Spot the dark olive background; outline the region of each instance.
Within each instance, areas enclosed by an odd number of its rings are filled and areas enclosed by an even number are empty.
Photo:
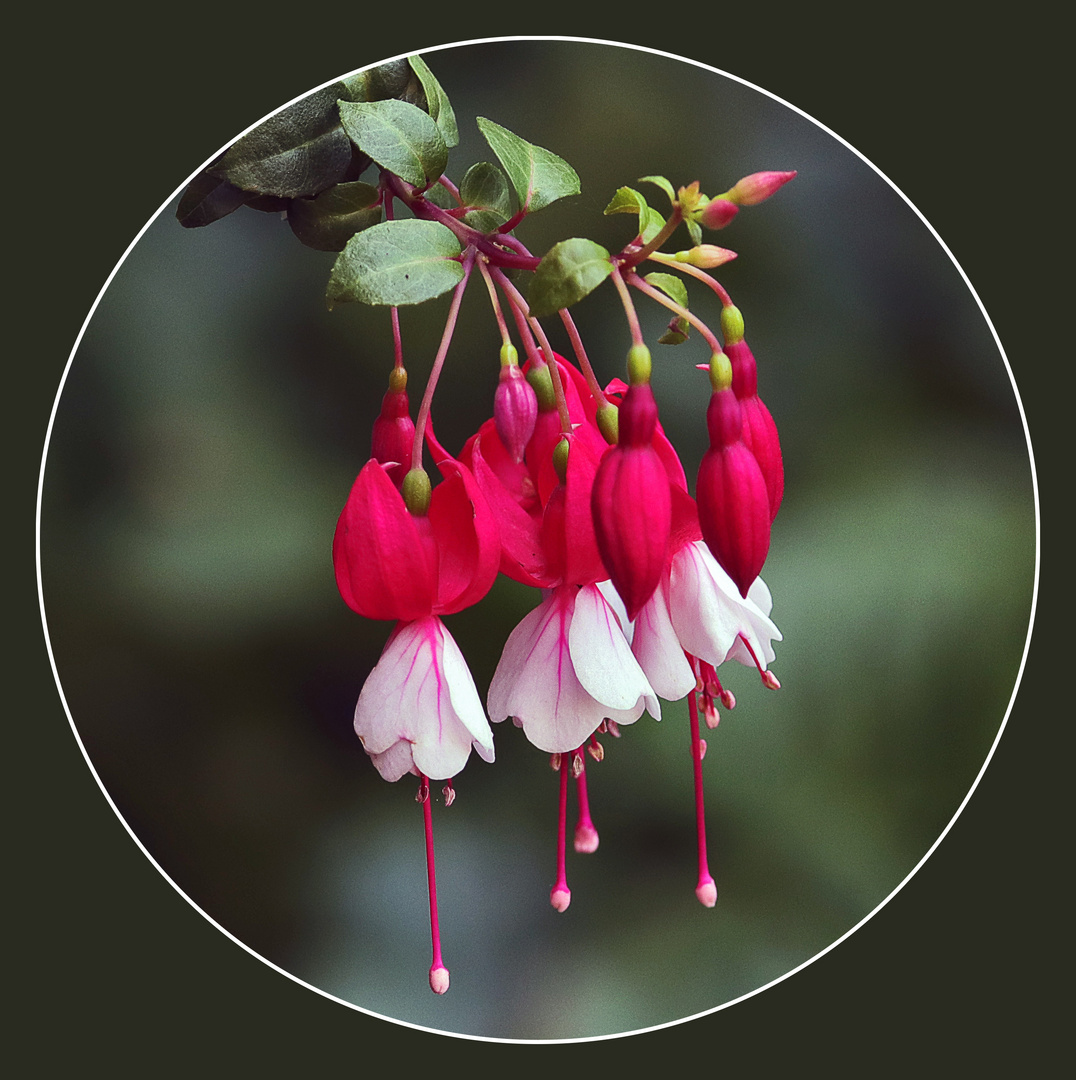
[[[775,718],[779,716],[778,706],[771,703],[771,696],[763,700],[759,700],[757,704],[752,703],[752,710],[749,720],[748,711],[749,700],[744,700],[741,705],[742,715],[740,711],[733,715],[737,721],[737,729],[747,728],[749,723],[752,725],[765,723],[770,730],[778,722]],[[847,687],[851,681],[850,675],[846,675],[842,670],[842,666],[832,657],[826,657],[825,650],[820,648],[817,643],[812,643],[813,647],[804,662],[809,663],[811,671],[817,675],[817,670],[821,667],[825,667],[830,670],[832,677],[839,679],[844,675],[847,680],[844,686]],[[632,932],[632,913],[634,909],[632,905],[628,905],[627,910],[617,910],[617,918],[609,920],[610,927],[616,930],[623,938],[628,948],[637,947],[639,942],[646,942],[646,935],[641,934],[636,941]],[[387,794],[390,790],[381,784],[380,788],[375,788],[373,794],[363,797],[366,801],[366,805],[373,807],[377,804],[381,805],[373,812],[378,813],[385,813],[379,808],[391,803],[395,808],[385,815],[385,819],[390,829],[392,826],[393,816],[399,808],[404,805],[406,800],[397,796],[393,805],[391,795]],[[764,267],[768,270],[774,261],[771,253],[760,241],[757,246],[752,246],[746,238],[739,247],[744,254],[744,265],[750,260],[755,265],[757,270],[762,271]],[[587,889],[588,892],[600,888],[606,888],[610,889],[615,887],[618,881],[622,882],[624,879],[615,866],[611,867],[607,865],[603,866],[601,874],[596,876],[594,882],[588,882]],[[655,893],[666,896],[680,894],[680,899],[683,899],[684,888],[677,888],[677,884],[673,873],[668,874],[655,875],[654,888]],[[191,821],[201,812],[198,807],[199,798],[184,799],[185,791],[176,792],[176,798],[183,800],[183,808],[186,812],[187,821],[183,823],[183,827],[188,827],[192,830],[198,825],[198,821]],[[502,762],[496,767],[498,772],[505,771],[511,768],[524,769],[528,769],[533,772],[539,772],[536,767],[537,763],[534,755],[520,755],[515,764],[507,760]],[[478,775],[479,769],[473,764],[465,776],[469,784],[473,783],[474,787],[474,796],[468,795],[467,799],[473,806],[480,796],[480,784],[485,782],[484,778],[480,781]],[[256,947],[263,947],[268,955],[270,949],[259,942],[254,940],[254,935],[259,932],[265,935],[260,942],[269,942],[274,929],[270,926],[262,929],[239,934],[249,943]],[[747,298],[749,294],[746,288],[742,293],[737,293],[738,297],[742,296],[741,302],[743,303],[744,309],[748,311],[750,321],[749,325],[753,326],[763,321],[756,314],[752,316],[752,310],[758,310],[751,305],[761,305],[762,301],[761,299],[749,302]],[[807,323],[803,312],[794,312],[791,314],[785,313],[785,318],[796,324],[789,333],[802,333],[804,327]],[[165,696],[160,700],[153,703],[158,707],[153,710],[159,713],[163,716],[176,707],[176,701],[174,698],[170,701],[171,696]],[[461,113],[461,119],[466,119],[467,115],[466,108],[462,106],[462,100],[455,90],[449,80],[442,75],[449,93],[453,95],[453,99]],[[807,380],[816,384],[805,389],[799,387],[799,392],[808,394],[807,399],[809,402],[809,395],[811,391],[816,392],[824,399],[829,396],[824,392],[830,388],[823,386],[818,386],[817,380]],[[986,413],[990,413],[990,408],[988,408],[981,402],[971,404],[980,406],[978,411],[971,409],[972,423],[984,422],[983,409],[985,409]],[[259,895],[257,904],[246,905],[247,907],[260,913],[265,913],[267,908],[272,906],[266,904],[266,897]],[[908,705],[923,704],[918,702],[910,702],[892,701],[892,711],[896,714],[900,715]],[[976,705],[973,701],[969,701],[966,692],[953,696],[964,700],[964,704],[959,707],[966,707],[969,713],[976,713]],[[775,569],[768,575],[773,583],[777,581],[776,575],[779,571],[779,557],[782,553],[776,548],[774,562]],[[261,712],[261,708],[256,699],[252,703],[249,699],[241,703],[250,713]],[[823,337],[827,335],[835,335],[839,338],[839,327],[823,327],[818,331],[818,336]],[[774,381],[774,393],[769,394],[771,402],[775,404],[775,410],[781,392],[776,378]],[[311,324],[320,321],[324,324],[326,317],[324,314],[313,309],[310,316]],[[280,226],[279,222],[271,222],[272,225],[278,226],[277,233],[278,239],[282,234],[283,239],[294,244],[288,236],[284,227]],[[790,649],[793,644],[793,636],[790,632],[790,627],[782,622],[786,635],[790,638],[789,642],[786,642],[782,649]],[[790,532],[794,532],[794,507],[790,503],[789,522],[791,523],[785,526]],[[814,444],[818,445],[817,436],[813,436],[808,433],[801,436],[806,445]],[[453,967],[455,976],[460,966],[460,962],[456,960],[449,953],[449,966]],[[66,572],[77,571],[79,567],[79,558],[70,558],[71,565]],[[617,748],[619,757],[621,750],[624,757],[628,757],[628,750],[629,744],[627,739],[621,746]],[[345,636],[357,634],[352,623],[347,623],[347,629],[340,633]],[[636,752],[634,764],[636,770],[642,766],[645,772],[645,761],[641,761]],[[933,396],[942,396],[946,400],[952,400],[950,396],[952,391],[948,388],[941,388],[946,392],[940,395],[937,394]],[[854,394],[847,388],[839,388],[844,390],[846,402],[850,402]],[[251,229],[256,229],[260,230],[267,222],[262,219],[258,219],[256,225],[252,225]],[[1003,684],[1007,675],[1006,671],[1000,671],[997,676],[999,684]],[[965,792],[967,787],[967,782],[965,782],[958,777],[954,777],[954,786],[958,788],[963,781]],[[979,753],[979,760],[981,761],[983,755],[972,746],[969,756],[973,761],[975,753]],[[125,680],[127,692],[133,692],[138,689],[136,685],[132,691],[131,680]],[[578,155],[574,158],[573,153],[566,149],[563,151],[566,157],[579,163],[576,159]],[[772,995],[780,995],[781,989],[768,991],[764,998],[768,998]],[[752,909],[751,915],[758,916],[762,914],[757,904]],[[294,251],[298,251],[298,257],[307,256],[311,254],[301,250],[293,246]],[[582,880],[583,868],[580,864],[576,872],[578,876],[576,880]],[[553,138],[545,138],[546,145],[552,145],[559,149]],[[668,740],[674,732],[661,731],[662,738]],[[809,978],[809,972],[796,976],[796,980],[792,980],[793,984],[802,978]],[[736,1010],[732,1010],[732,1012],[739,1012],[745,1009],[751,1008],[750,1005],[739,1005]],[[525,130],[525,125],[522,123],[516,123],[517,130],[525,131],[530,136],[530,132]],[[179,240],[185,243],[190,239],[188,234],[180,234]],[[535,917],[537,919],[543,917],[545,913],[541,912],[540,908],[536,908]],[[467,805],[461,798],[460,804],[454,809],[453,813]],[[755,212],[760,225],[764,216],[763,212]],[[739,246],[732,239],[732,232],[728,234],[730,246]],[[939,820],[943,823],[947,818],[947,814],[943,809]],[[162,861],[165,862],[165,867],[175,874],[175,868],[167,864],[162,855]],[[815,462],[816,469],[821,469],[822,465],[828,465],[828,462]],[[717,798],[714,799],[715,806],[721,805],[721,797],[718,792]],[[76,572],[71,574],[71,580],[77,581],[80,574]],[[798,636],[808,636],[809,626],[804,629]],[[728,275],[726,279],[730,285],[735,288],[734,280]],[[248,251],[239,253],[241,258],[242,256],[250,257],[250,249],[246,249]],[[137,829],[138,827],[134,819],[135,815],[129,811],[132,823]],[[163,841],[157,840],[163,844],[162,850],[167,850],[167,837]],[[143,834],[143,838],[148,844],[152,851],[152,844],[147,836]],[[447,851],[452,850],[452,840],[447,840]],[[931,826],[929,822],[924,825],[918,826],[926,829],[928,833]],[[443,855],[444,862],[450,863],[450,855]],[[597,858],[602,858],[605,854],[607,848],[603,847],[603,850]],[[846,943],[838,952],[850,947],[852,943]],[[543,141],[543,138],[537,135],[532,135],[536,141]],[[555,210],[547,212],[546,216],[550,217],[556,214]],[[539,900],[543,900],[542,891],[540,887],[538,891]],[[342,651],[344,651],[345,646],[339,643],[336,647]],[[774,313],[776,319],[782,318],[780,311]],[[995,717],[993,720],[994,729],[996,730],[997,721],[999,717]],[[326,76],[336,74],[337,70],[328,71]],[[503,118],[494,111],[494,118],[499,120]],[[199,670],[201,670],[201,659],[196,651],[196,656],[199,660]],[[735,836],[733,837],[723,837],[723,839],[728,839],[735,843]],[[169,659],[173,664],[176,660],[176,656],[170,656]],[[346,753],[345,747],[341,745],[340,752],[342,754]],[[119,794],[113,788],[111,793],[119,798]],[[292,971],[296,969],[290,964],[285,963],[285,967],[290,967]],[[861,417],[859,419],[861,423],[871,423]],[[795,442],[794,420],[793,423],[792,437]],[[782,690],[782,697],[791,697],[791,694],[786,694]],[[879,916],[879,920],[885,919],[888,915],[883,913],[883,916]],[[665,170],[672,172],[671,168],[667,165],[664,165]],[[781,600],[779,595],[779,599],[778,616],[780,616],[780,608]],[[969,689],[963,685],[958,688],[962,691]],[[211,152],[217,147],[211,146],[206,152]],[[861,934],[870,933],[870,928],[859,933]],[[541,119],[540,111],[536,113],[536,119]],[[94,513],[94,521],[99,521],[98,515]],[[597,200],[598,210],[600,210],[601,200]],[[104,772],[104,766],[97,761],[98,768],[103,768]],[[610,831],[604,833],[605,838],[609,836],[611,832],[611,828]],[[176,685],[181,684],[181,678],[177,678]],[[347,766],[342,766],[340,770],[346,772]],[[83,608],[82,615],[84,616],[89,614]],[[782,667],[779,665],[777,670],[783,674]],[[219,916],[227,925],[227,920],[223,916]],[[287,244],[282,246],[283,251],[287,251]],[[514,126],[511,120],[506,120],[510,126]],[[133,788],[137,786],[134,782],[129,780]],[[797,98],[790,92],[789,95],[794,100]],[[78,707],[75,708],[77,719],[79,712]],[[1008,676],[1010,687],[1011,685],[1011,673]],[[219,888],[219,881],[216,886],[212,886],[209,888]],[[229,779],[234,780],[233,775],[229,773]],[[250,873],[250,867],[247,867],[245,872]],[[483,109],[483,111],[493,112],[492,108],[488,110]],[[245,906],[242,903],[238,903],[237,907]],[[435,66],[435,69],[442,73],[440,68]],[[85,484],[79,489],[85,491]],[[183,687],[188,693],[190,687]],[[636,172],[644,172],[643,167]],[[914,295],[914,289],[910,288],[910,292]],[[921,778],[919,779],[929,786],[926,781]],[[84,556],[84,551],[80,551],[79,554]],[[747,167],[754,167],[754,163],[752,163]],[[150,213],[153,207],[152,205],[148,209]],[[765,283],[763,283],[763,292],[765,292]],[[918,404],[917,398],[912,404]],[[805,471],[809,475],[809,471],[805,466]],[[206,877],[212,877],[212,874],[206,874]],[[854,387],[850,390],[863,389]],[[727,179],[735,178],[735,176],[729,176]],[[855,428],[853,428],[851,433],[855,434]],[[572,912],[576,912],[577,908],[575,906]],[[793,315],[798,315],[798,318],[792,318]],[[1016,654],[1019,658],[1019,647]],[[213,912],[211,907],[212,914],[216,915],[219,913]],[[540,822],[540,824],[548,824],[548,822]],[[767,207],[763,210],[768,211],[770,207]],[[848,409],[849,413],[856,410]],[[328,798],[323,792],[322,797]],[[730,735],[730,738],[735,738],[735,735]],[[526,812],[530,812],[530,807],[528,807]],[[208,902],[205,906],[209,907],[211,906]],[[580,164],[580,171],[583,172],[582,167]],[[584,176],[584,183],[586,183],[586,176]],[[782,228],[789,228],[785,224]],[[275,243],[275,239],[268,242]],[[723,735],[726,728],[722,728]],[[937,827],[933,832],[937,834]],[[923,852],[914,853],[917,859],[917,854]],[[691,914],[696,915],[693,909]],[[337,317],[334,313],[333,320]],[[787,367],[792,367],[790,362]],[[991,474],[992,481],[995,477]],[[184,701],[181,697],[177,700]],[[302,89],[302,87],[296,87],[296,89]],[[913,304],[912,310],[916,310]],[[790,551],[792,545],[790,539]],[[472,779],[472,773],[476,774]],[[523,796],[519,797],[523,802]],[[192,894],[197,890],[191,890]],[[733,169],[732,174],[737,172]],[[155,779],[150,776],[149,780]],[[872,922],[871,927],[876,925]],[[621,177],[618,182],[623,181]],[[534,800],[532,800],[532,807],[534,804]],[[205,230],[208,233],[212,230]],[[79,485],[72,485],[73,488]],[[668,902],[666,899],[661,902]],[[817,346],[812,346],[812,348],[817,348]],[[961,631],[965,628],[961,626]],[[781,654],[783,660],[784,653]],[[785,671],[790,669],[785,667]],[[607,762],[608,766],[612,762]],[[607,767],[603,765],[603,770]],[[200,899],[197,895],[195,899]],[[694,905],[694,900],[690,902]],[[826,958],[827,963],[830,958]],[[862,431],[859,436],[862,437]],[[988,744],[988,738],[985,743]],[[723,879],[723,885],[726,883]],[[779,587],[775,584],[776,589]],[[971,770],[973,775],[974,769]],[[851,140],[855,141],[855,137]],[[776,201],[773,205],[777,205]],[[811,464],[808,460],[807,464]],[[800,521],[804,521],[803,517]],[[748,697],[746,693],[744,697]],[[204,724],[204,716],[202,720]],[[158,797],[154,794],[154,798]],[[944,802],[944,798],[940,801]],[[184,816],[180,814],[176,816]],[[424,944],[421,948],[425,948]],[[280,99],[287,95],[285,94]]]

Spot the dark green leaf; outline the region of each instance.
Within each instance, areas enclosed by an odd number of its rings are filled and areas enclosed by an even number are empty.
[[[425,94],[428,113],[436,123],[447,146],[451,148],[459,143],[459,134],[454,111],[445,92],[425,62],[418,56],[411,56],[408,61],[420,81]]]
[[[644,277],[645,282],[655,288],[659,289],[672,299],[677,304],[686,309],[689,303],[687,289],[682,279],[674,275],[660,272],[653,272]]]
[[[510,217],[512,212],[511,197],[505,175],[495,166],[487,162],[479,162],[469,168],[460,185],[460,195],[464,205],[470,209],[463,217],[466,223],[485,233],[493,232]]]
[[[326,295],[331,306],[338,301],[360,301],[368,304],[401,305],[420,303],[448,291],[463,279],[463,269],[458,257],[461,251],[460,243],[450,229],[440,223],[418,219],[400,219],[381,223],[353,236],[335,262]]]
[[[550,315],[579,301],[600,284],[612,271],[610,253],[599,244],[584,238],[571,238],[557,244],[543,257],[535,271],[529,290],[528,301],[531,315],[538,317]]]
[[[520,208],[528,212],[534,212],[563,197],[580,193],[579,177],[570,165],[552,152],[527,142],[508,130],[482,117],[477,117],[477,125],[506,172],[518,198]]]
[[[351,161],[351,143],[339,126],[337,100],[352,93],[345,82],[338,82],[304,98],[273,116],[233,144],[211,169],[213,174],[244,190],[288,198],[314,195],[341,180]]]
[[[383,210],[378,200],[378,188],[360,181],[336,185],[312,199],[294,199],[288,206],[288,222],[297,238],[305,245],[318,250],[341,251],[353,235],[380,222]]]
[[[181,197],[176,216],[180,224],[187,228],[202,227],[231,213],[243,205],[246,199],[246,192],[204,170],[190,182]]]
[[[421,85],[406,60],[400,59],[359,72],[342,80],[345,92],[336,94],[336,98],[351,101],[372,101],[396,98],[418,102]]]
[[[340,102],[340,117],[344,130],[355,144],[381,166],[416,187],[424,188],[442,174],[448,161],[448,148],[434,120],[414,104],[392,99],[363,103]]]

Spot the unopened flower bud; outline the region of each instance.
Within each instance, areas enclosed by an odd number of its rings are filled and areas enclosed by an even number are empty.
[[[509,454],[515,462],[522,462],[527,444],[534,431],[538,408],[537,394],[516,364],[502,365],[494,400],[494,419],[497,433]]]
[[[675,256],[677,262],[684,263],[701,269],[711,269],[722,265],[738,257],[734,251],[710,244],[701,244],[689,249],[678,251]]]
[[[699,224],[707,228],[717,230],[726,227],[739,212],[739,205],[724,196],[709,201],[696,217]]]
[[[428,475],[423,468],[409,470],[405,475],[401,488],[401,493],[408,510],[413,516],[422,517],[427,514],[431,498],[431,484]]]
[[[373,425],[371,444],[372,457],[386,467],[386,472],[398,488],[401,484],[410,464],[415,428],[409,412],[409,399],[406,391],[407,377],[404,367],[393,367],[389,379],[389,388],[383,397],[381,410]]]
[[[748,175],[737,182],[726,194],[727,199],[741,206],[755,205],[767,199],[786,183],[797,175],[796,171],[762,171]]]
[[[597,427],[608,444],[615,445],[618,441],[618,431],[619,409],[608,400],[597,408],[596,421]]]
[[[606,569],[631,621],[657,588],[664,567],[671,527],[671,499],[668,474],[652,442],[658,418],[657,406],[648,382],[630,386],[620,407],[618,444],[605,454],[595,476],[591,497],[591,508],[597,545]]]

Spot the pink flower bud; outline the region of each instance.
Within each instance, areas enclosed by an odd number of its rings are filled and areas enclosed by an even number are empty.
[[[777,427],[770,412],[757,393],[757,366],[752,352],[745,340],[726,344],[725,351],[732,365],[732,389],[741,406],[742,422],[742,440],[755,457],[765,479],[770,505],[771,521],[775,518],[783,497],[784,482],[783,463]]]
[[[797,175],[796,171],[763,171],[748,175],[737,182],[726,194],[727,199],[741,206],[755,205],[767,199],[786,183]]]
[[[537,395],[517,365],[504,365],[501,369],[494,400],[494,419],[497,433],[515,463],[522,462],[527,445],[534,431],[538,409]]]
[[[713,392],[708,410],[707,420],[711,444],[700,465],[696,489],[696,499],[701,530],[708,547],[744,596],[761,571],[769,550],[771,521],[769,495],[759,464],[742,439],[742,409],[730,388]]]
[[[409,412],[409,401],[406,389],[406,376],[400,377],[394,369],[389,388],[383,398],[380,414],[374,421],[372,435],[372,457],[381,464],[387,466],[386,471],[398,489],[410,467],[415,428]]]
[[[726,197],[720,197],[712,200],[702,209],[696,220],[704,227],[717,230],[723,228],[729,224],[739,211],[739,206]]]
[[[619,444],[610,449],[603,458],[594,481],[591,504],[596,539],[604,564],[617,591],[625,605],[629,619],[633,619],[656,589],[665,565],[671,527],[671,501],[669,476],[652,442],[657,423],[658,410],[648,383],[630,386],[619,409]]]

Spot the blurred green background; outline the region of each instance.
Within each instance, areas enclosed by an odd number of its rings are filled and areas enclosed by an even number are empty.
[[[781,429],[788,483],[764,576],[774,593],[780,692],[766,692],[749,670],[734,665],[725,680],[740,702],[710,735],[706,769],[711,865],[722,895],[712,912],[696,903],[690,757],[685,704],[665,705],[660,725],[645,715],[587,772],[601,846],[594,856],[568,856],[572,906],[560,916],[547,904],[554,873],[556,774],[515,728],[497,726],[497,763],[469,762],[451,810],[435,805],[441,924],[452,989],[439,999],[426,988],[429,948],[421,816],[410,780],[386,786],[367,761],[350,726],[355,698],[390,629],[353,616],[336,593],[328,550],[336,517],[362,462],[392,356],[388,311],[323,303],[332,256],[302,247],[278,217],[244,209],[202,230],[182,230],[169,204],[130,251],[91,318],[62,390],[44,476],[41,554],[45,612],[62,688],[90,761],[133,833],[183,892],[247,947],[315,988],[378,1014],[439,1030],[500,1038],[561,1039],[635,1030],[709,1011],[780,978],[849,931],[899,887],[951,820],[984,764],[1007,709],[1026,640],[1034,581],[1035,515],[1030,458],[1010,377],[981,309],[936,237],[899,195],[846,145],[785,105],[712,71],[626,48],[553,41],[477,44],[425,55],[456,109],[462,135],[448,174],[492,157],[472,121],[481,114],[566,158],[580,173],[584,193],[527,220],[517,234],[537,253],[574,234],[618,248],[629,238],[633,219],[600,213],[618,186],[632,184],[661,206],[659,190],[636,180],[654,172],[715,194],[756,169],[799,169],[797,180],[714,238],[741,255],[718,274],[744,313],[763,394]],[[499,341],[480,282],[469,290],[435,407],[439,435],[454,450],[491,411]],[[706,349],[697,336],[680,348],[655,347],[655,389],[666,428],[692,475],[705,447]],[[536,593],[502,580],[479,607],[447,619],[484,693],[508,632],[537,601]],[[620,375],[629,337],[611,285],[586,298],[574,312],[601,377]],[[401,315],[415,401],[439,340],[448,297]],[[647,336],[654,343],[668,314],[639,300]],[[706,292],[692,290],[696,311],[718,321]]]

